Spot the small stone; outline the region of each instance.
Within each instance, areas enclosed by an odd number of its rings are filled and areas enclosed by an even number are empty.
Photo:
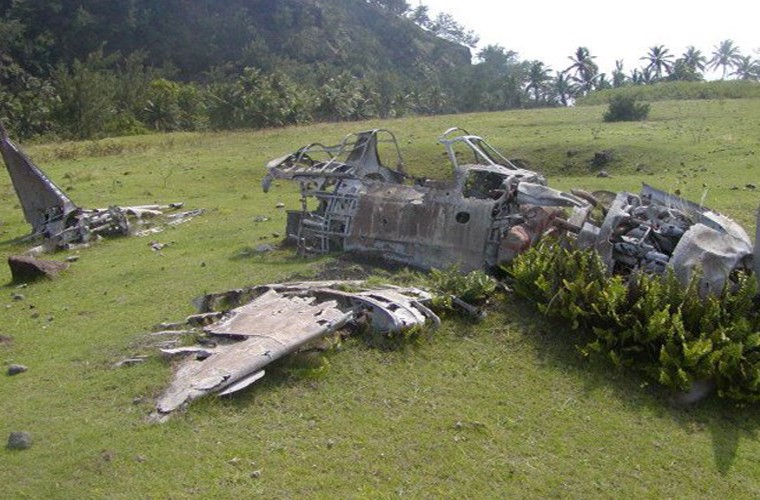
[[[334,447],[335,443],[336,442],[332,439],[328,439],[326,444],[328,449],[332,449]]]
[[[278,203],[274,206],[278,209],[282,209],[285,208],[285,204],[281,202],[279,203]]]
[[[601,170],[597,173],[597,177],[602,178],[609,178],[610,176],[610,174],[605,170]]]
[[[32,438],[30,433],[26,432],[19,431],[15,431],[10,433],[7,444],[7,449],[18,450],[24,450],[30,448],[32,445]]]
[[[134,458],[135,461],[139,463],[143,463],[148,459],[143,455],[136,455]]]
[[[250,473],[250,477],[254,479],[257,479],[261,477],[261,470],[256,470]]]
[[[17,301],[21,301],[25,299],[25,297],[24,295],[19,293],[14,293],[16,294],[12,294],[12,300]]]
[[[68,262],[75,262],[79,260],[81,256],[77,255],[71,255],[67,257],[66,257],[65,261]]]
[[[12,376],[28,371],[28,367],[24,365],[18,364],[11,364],[8,368],[7,375]]]
[[[734,186],[731,187],[730,190],[739,190],[739,187],[734,185]]]
[[[268,217],[262,216],[257,216],[253,218],[253,221],[258,223],[262,222],[266,222],[270,220]]]
[[[752,183],[749,183],[745,185],[746,188],[750,190],[754,190],[758,187],[756,185]]]
[[[274,247],[270,244],[261,244],[256,247],[255,251],[258,253],[266,253],[274,251]]]

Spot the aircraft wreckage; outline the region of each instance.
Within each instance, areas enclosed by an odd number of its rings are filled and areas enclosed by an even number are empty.
[[[186,325],[202,327],[202,332],[206,335],[204,345],[161,349],[166,356],[189,354],[179,365],[172,383],[158,400],[152,420],[162,421],[194,399],[210,394],[227,395],[242,389],[262,378],[268,364],[341,329],[367,327],[377,334],[399,331],[427,323],[440,324],[440,320],[427,306],[432,297],[426,292],[415,288],[402,288],[389,285],[368,288],[358,281],[334,281],[330,282],[304,282],[256,286],[202,297],[198,304],[200,313],[187,318]],[[170,330],[156,333],[161,336],[183,333]],[[220,305],[228,308],[217,312]]]
[[[99,237],[131,235],[130,218],[140,219],[162,215],[164,210],[181,208],[183,203],[174,203],[166,205],[149,205],[122,207],[112,206],[102,209],[85,209],[78,206],[14,143],[10,139],[4,127],[0,123],[0,151],[17,194],[26,220],[32,227],[32,234],[25,239],[32,240],[42,238],[43,244],[31,252],[48,251],[68,248],[72,245],[84,244]],[[169,215],[168,224],[180,223],[202,212],[201,209]]]
[[[479,137],[453,127],[439,137],[453,165],[453,176],[447,180],[417,179],[406,174],[395,136],[387,130],[372,130],[351,134],[335,147],[314,143],[269,163],[262,185],[265,192],[277,178],[300,182],[302,209],[287,212],[287,236],[303,255],[342,251],[376,254],[388,259],[424,269],[457,264],[461,270],[489,269],[509,261],[542,238],[555,235],[559,241],[598,251],[611,273],[627,275],[635,271],[660,274],[670,267],[685,285],[698,269],[702,294],[721,291],[736,270],[752,270],[760,261],[746,232],[732,220],[696,204],[644,184],[641,194],[575,191],[568,193],[549,188],[543,175],[516,165]],[[162,349],[166,355],[192,354],[180,363],[172,383],[159,399],[152,419],[161,421],[192,400],[210,394],[227,395],[260,380],[268,363],[348,326],[367,325],[380,334],[440,320],[427,306],[431,297],[427,291],[386,286],[367,290],[361,282],[315,282],[266,285],[205,296],[200,302],[201,314],[189,317],[188,324],[203,324],[204,345]],[[380,146],[394,153],[397,167],[389,169],[379,155]],[[229,308],[216,313],[219,304],[226,304]],[[459,159],[472,158],[471,164]]]
[[[753,270],[753,244],[744,229],[731,219],[682,198],[645,185],[640,194],[602,192],[593,194],[578,190],[567,193],[548,187],[542,174],[519,167],[481,138],[459,128],[451,128],[439,137],[453,166],[453,175],[447,181],[413,178],[404,172],[403,162],[395,136],[389,130],[375,129],[348,135],[336,147],[315,143],[269,162],[262,186],[266,193],[275,178],[300,182],[302,209],[288,211],[286,233],[303,255],[340,251],[376,254],[384,258],[420,268],[431,268],[458,265],[461,270],[489,269],[509,261],[550,233],[583,248],[597,249],[612,273],[627,274],[635,270],[661,274],[670,266],[683,283],[687,283],[697,268],[701,269],[700,285],[703,293],[721,290],[735,269]],[[379,144],[395,153],[396,168],[389,168],[379,155]],[[754,257],[754,266],[760,266],[760,257]]]

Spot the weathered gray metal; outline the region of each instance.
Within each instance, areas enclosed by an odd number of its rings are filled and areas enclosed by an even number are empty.
[[[45,251],[66,248],[72,244],[85,243],[98,236],[120,236],[130,234],[129,216],[138,218],[162,214],[163,209],[174,209],[182,207],[182,203],[175,203],[164,206],[153,205],[129,207],[112,206],[104,209],[84,209],[76,205],[9,137],[4,127],[0,123],[0,152],[7,168],[26,220],[32,227],[31,238],[43,238],[44,244],[34,250]]]
[[[671,268],[678,279],[685,285],[690,282],[695,272],[699,272],[699,288],[702,295],[721,292],[728,283],[732,272],[739,269],[753,271],[753,244],[744,229],[731,219],[680,197],[644,184],[640,195],[624,192],[618,194],[609,209],[593,244],[604,260],[611,273],[628,274],[636,270],[660,274]]]
[[[263,183],[266,191],[274,177],[301,182],[302,210],[289,212],[286,230],[289,237],[296,242],[302,255],[342,250],[378,254],[388,259],[423,268],[457,265],[464,271],[485,268],[499,264],[499,243],[512,227],[526,222],[520,206],[535,205],[562,206],[587,212],[589,204],[581,198],[546,187],[544,177],[536,172],[518,167],[481,138],[462,129],[452,128],[439,137],[453,165],[453,174],[449,180],[411,179],[400,170],[392,170],[384,166],[376,150],[378,133],[388,134],[397,151],[396,138],[386,131],[372,130],[350,135],[339,146],[326,148],[320,145],[316,150],[328,156],[324,161],[313,161],[311,154],[316,148],[313,144],[267,164],[268,173]],[[459,159],[466,155],[473,163],[462,163]],[[316,199],[316,209],[310,208],[309,199]]]
[[[464,271],[487,268],[510,260],[550,233],[562,233],[583,248],[596,248],[612,273],[628,274],[636,270],[659,274],[670,268],[684,284],[699,270],[701,293],[707,294],[721,291],[735,269],[753,270],[758,265],[755,248],[744,230],[731,219],[682,198],[645,185],[639,196],[628,192],[591,194],[580,191],[570,194],[550,188],[541,174],[519,167],[479,137],[459,128],[450,128],[439,137],[453,166],[453,175],[444,180],[410,179],[398,172],[392,175],[366,175],[386,168],[377,160],[375,130],[358,133],[361,154],[351,155],[352,163],[341,163],[340,158],[348,139],[335,148],[323,148],[329,159],[315,162],[306,153],[314,150],[313,144],[268,164],[268,178],[282,178],[301,182],[302,210],[289,212],[287,231],[303,254],[341,250],[377,254],[384,258],[423,268],[444,267],[455,263]],[[603,214],[602,223],[595,223],[591,218],[593,209]]]
[[[43,233],[48,225],[65,221],[74,212],[78,210],[77,205],[40,170],[10,139],[4,127],[0,123],[0,150],[21,205],[25,218],[35,232]]]
[[[158,400],[153,418],[160,421],[190,401],[212,393],[226,395],[247,387],[264,376],[264,368],[270,363],[354,322],[363,322],[379,333],[398,331],[428,322],[439,325],[439,318],[424,305],[430,300],[430,294],[420,289],[395,287],[388,285],[368,289],[360,286],[360,282],[304,282],[298,283],[265,285],[205,296],[199,302],[201,311],[206,311],[219,303],[238,304],[202,330],[209,336],[218,340],[233,339],[232,343],[161,350],[167,355],[188,354],[192,356],[181,363],[177,369],[172,383]],[[346,287],[358,290],[350,292],[340,289]]]

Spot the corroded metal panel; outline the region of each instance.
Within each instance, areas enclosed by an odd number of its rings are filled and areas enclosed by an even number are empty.
[[[349,235],[346,240],[345,250],[370,251],[381,252],[387,257],[418,267],[428,268],[459,264],[463,270],[481,269],[484,265],[486,244],[489,239],[493,223],[492,219],[493,201],[461,198],[454,190],[425,190],[417,187],[380,185],[371,187],[360,197],[358,209]]]

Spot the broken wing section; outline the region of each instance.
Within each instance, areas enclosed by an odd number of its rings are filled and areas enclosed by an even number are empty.
[[[57,186],[10,140],[5,129],[0,124],[0,151],[19,199],[26,221],[32,225],[34,233],[43,233],[49,223],[58,220],[64,220],[73,212],[77,210],[77,205]]]
[[[177,371],[175,379],[156,405],[158,413],[167,414],[189,401],[210,393],[221,393],[232,388],[241,389],[263,376],[263,369],[266,365],[306,344],[342,327],[353,318],[353,311],[342,312],[334,301],[317,302],[315,297],[286,296],[270,290],[256,300],[232,311],[222,320],[204,329],[212,336],[231,336],[242,340],[233,344],[220,346],[205,350],[182,364]],[[164,350],[169,354],[182,352],[182,350]]]
[[[250,301],[225,313],[218,321],[205,327],[204,332],[220,341],[212,347],[195,346],[183,348],[162,350],[166,355],[187,354],[191,355],[181,362],[170,385],[158,401],[152,419],[162,421],[174,411],[191,401],[209,394],[230,394],[246,387],[264,376],[264,368],[270,363],[354,322],[368,322],[375,332],[396,331],[429,322],[439,325],[440,320],[423,304],[430,301],[430,295],[419,289],[404,289],[388,286],[349,292],[339,289],[346,286],[356,287],[356,282],[305,283],[276,284],[208,296],[201,299],[202,309],[221,300],[246,301],[246,297],[254,297]],[[232,339],[232,343],[223,343],[224,339]]]

